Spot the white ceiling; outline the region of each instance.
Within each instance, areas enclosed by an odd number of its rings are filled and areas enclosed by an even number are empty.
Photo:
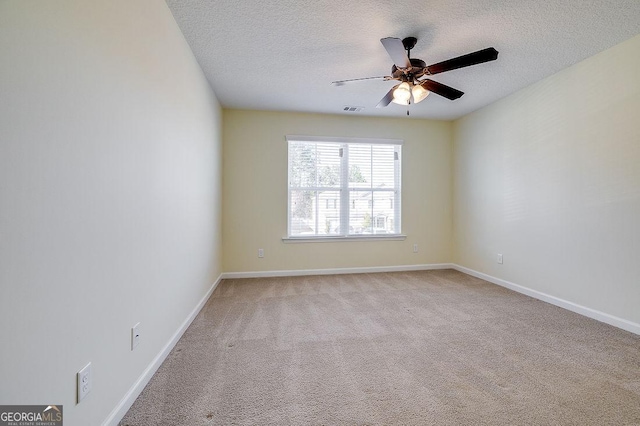
[[[456,119],[640,33],[640,0],[414,0],[392,1],[284,0],[167,0],[168,5],[222,105],[229,108],[386,116],[406,116],[407,107],[391,104],[385,108],[374,108],[378,102],[396,82],[373,80],[340,86],[329,85],[335,80],[388,75],[393,64],[379,40],[384,37],[418,37],[418,42],[410,55],[431,64],[488,47],[495,47],[500,53],[496,61],[434,75],[432,79],[463,91],[465,95],[454,102],[433,94],[419,104],[409,106],[412,118]],[[345,105],[366,107],[362,112],[350,113],[342,111]]]

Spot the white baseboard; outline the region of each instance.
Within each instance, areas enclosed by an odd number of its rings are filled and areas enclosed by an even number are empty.
[[[326,269],[287,270],[265,271],[233,272],[222,273],[222,279],[256,278],[271,277],[301,276],[316,275],[332,275],[345,274],[368,273],[393,272],[445,269],[451,269],[455,266],[450,263],[445,263],[441,264],[430,264],[371,267],[338,268]]]
[[[512,290],[543,301],[568,310],[630,332],[635,334],[640,335],[640,324],[629,321],[597,310],[590,308],[544,293],[498,278],[467,268],[456,264],[452,264],[452,268],[467,274]]]
[[[222,275],[220,275],[196,306],[167,343],[149,365],[142,374],[117,405],[102,424],[104,426],[117,426],[120,421],[124,416],[161,365],[200,311],[222,279]]]

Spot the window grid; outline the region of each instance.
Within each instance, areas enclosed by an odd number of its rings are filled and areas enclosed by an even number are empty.
[[[288,171],[289,175],[288,196],[288,237],[361,236],[380,234],[399,235],[401,231],[401,181],[401,144],[374,144],[341,142],[334,140],[330,142],[289,140]]]

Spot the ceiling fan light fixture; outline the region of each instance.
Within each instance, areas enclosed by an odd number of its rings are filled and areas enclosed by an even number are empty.
[[[392,102],[396,104],[405,106],[409,105],[409,100],[403,101],[405,100],[393,99]]]
[[[392,102],[401,105],[408,105],[411,97],[411,89],[409,83],[403,82],[396,87],[393,92],[393,97]]]
[[[413,97],[414,103],[418,103],[425,99],[429,94],[430,92],[423,87],[421,87],[423,86],[418,84],[413,86],[411,90]]]

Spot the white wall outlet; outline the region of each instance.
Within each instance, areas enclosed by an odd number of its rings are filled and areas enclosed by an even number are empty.
[[[497,263],[499,264],[503,264],[503,255],[501,254],[497,254]]]
[[[138,323],[132,327],[131,332],[131,349],[132,351],[137,347],[139,343],[141,338],[140,327],[140,323]]]
[[[91,363],[89,363],[77,373],[77,403],[80,403],[82,399],[84,399],[91,390],[92,388],[92,382]]]
[[[260,248],[259,250],[258,248],[258,258],[264,258],[264,249]]]
[[[413,244],[413,251],[414,253],[418,253],[418,244]]]

